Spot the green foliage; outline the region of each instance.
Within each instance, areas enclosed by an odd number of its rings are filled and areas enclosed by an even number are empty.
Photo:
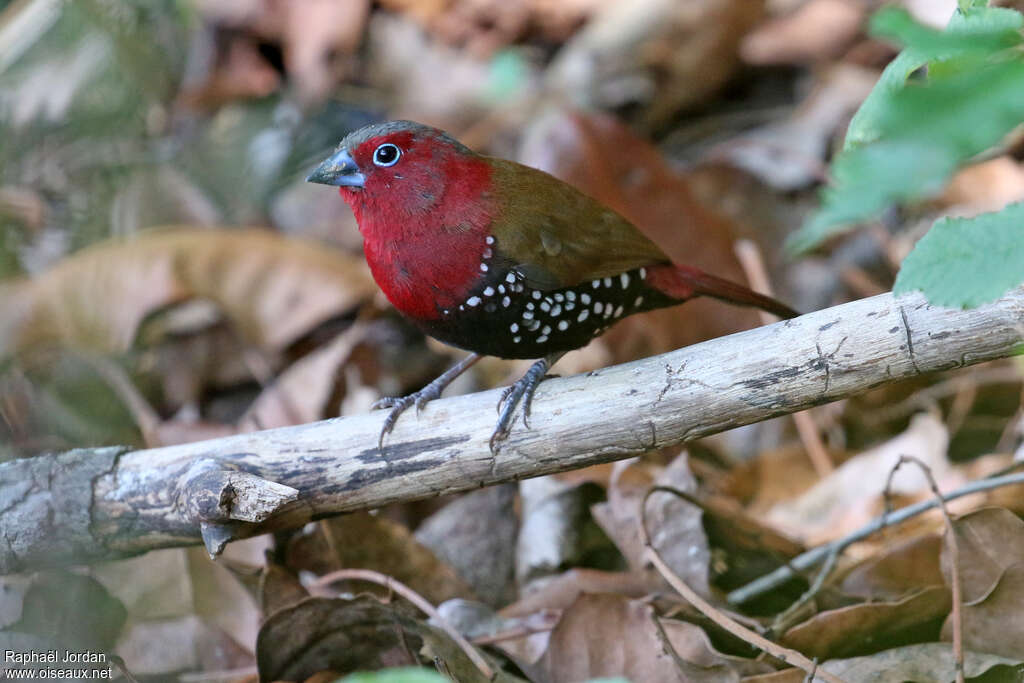
[[[1009,289],[1024,281],[1024,203],[1015,203],[999,212],[981,215],[974,218],[945,218],[938,220],[904,261],[894,288],[897,294],[917,289],[923,290],[933,304],[954,307],[971,307],[992,301]]]
[[[1024,53],[1021,48],[1024,15],[1009,9],[987,7],[985,1],[965,0],[942,32],[917,24],[905,10],[890,7],[877,13],[871,21],[872,34],[902,43],[906,47],[890,64],[850,124],[844,149],[832,163],[833,184],[822,192],[822,208],[792,237],[788,246],[794,251],[805,251],[856,223],[873,218],[892,204],[920,199],[940,190],[957,168],[998,143],[1024,120]],[[992,250],[992,260],[1016,254],[1018,264],[1024,262],[1019,246],[1024,239],[1017,208],[971,221],[939,222],[917,250],[910,256],[898,282],[898,292],[922,288],[932,301],[949,305],[974,305],[992,299],[1024,280],[1024,275],[1009,262],[987,263],[978,250]]]
[[[349,675],[337,680],[335,683],[447,683],[447,679],[435,672],[424,668],[408,667],[404,668],[385,669],[372,672],[362,672]]]

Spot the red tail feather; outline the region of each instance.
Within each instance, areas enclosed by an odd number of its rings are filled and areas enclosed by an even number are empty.
[[[799,313],[776,299],[755,292],[746,287],[725,279],[719,278],[697,269],[685,266],[667,265],[648,269],[647,280],[648,284],[669,296],[682,300],[698,296],[708,296],[739,305],[754,307],[771,313],[785,319],[797,317]]]

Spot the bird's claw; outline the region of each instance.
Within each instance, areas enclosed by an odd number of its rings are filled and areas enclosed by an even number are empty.
[[[497,408],[500,415],[496,427],[489,440],[490,451],[494,452],[499,442],[504,440],[508,437],[514,418],[515,409],[521,402],[523,406],[523,423],[526,428],[530,428],[529,419],[533,396],[539,384],[547,377],[546,370],[551,366],[547,360],[539,360],[518,380],[513,384],[505,389],[498,401]]]
[[[403,397],[383,397],[372,404],[372,409],[385,409],[390,408],[390,412],[385,419],[378,440],[378,448],[382,450],[384,437],[392,431],[398,419],[410,406],[415,405],[418,413],[431,401],[439,397],[443,388],[429,385],[423,389]]]

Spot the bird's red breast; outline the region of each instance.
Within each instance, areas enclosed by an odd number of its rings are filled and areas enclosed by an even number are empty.
[[[491,166],[484,158],[464,153],[459,149],[430,137],[402,132],[369,138],[353,150],[352,156],[359,165],[373,168],[372,153],[385,139],[401,147],[405,163],[391,171],[386,168],[375,168],[361,188],[341,187],[339,192],[353,210],[364,239],[365,256],[375,278],[391,303],[405,314],[420,320],[435,320],[446,309],[453,309],[463,302],[484,268],[491,249],[487,243],[495,209]]]

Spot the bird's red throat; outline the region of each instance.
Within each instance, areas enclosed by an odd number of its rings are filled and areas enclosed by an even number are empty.
[[[490,165],[484,160],[435,147],[429,159],[409,159],[418,163],[404,164],[401,173],[373,172],[362,188],[340,188],[340,194],[353,210],[363,236],[365,255],[374,278],[392,304],[406,315],[422,320],[439,319],[442,310],[456,308],[465,298],[481,275],[481,265],[489,254],[488,238],[493,217]]]

